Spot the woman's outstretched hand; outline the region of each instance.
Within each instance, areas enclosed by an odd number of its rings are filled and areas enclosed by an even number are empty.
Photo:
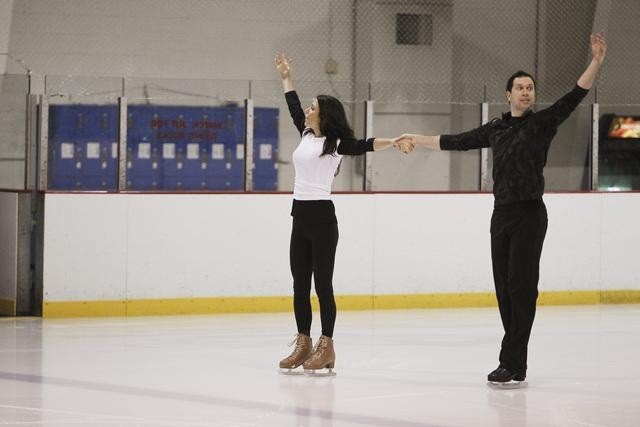
[[[280,53],[275,56],[275,63],[277,71],[280,75],[281,79],[287,79],[291,77],[291,59],[286,58],[283,53]]]
[[[590,36],[591,50],[592,55],[593,59],[597,61],[601,66],[603,62],[606,54],[607,45],[606,44],[605,35],[604,31],[601,31],[596,34]]]

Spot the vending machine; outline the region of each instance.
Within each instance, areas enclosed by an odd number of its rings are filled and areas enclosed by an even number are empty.
[[[640,189],[640,117],[628,115],[607,114],[602,116],[600,123],[601,133],[599,143],[598,186],[601,191],[627,191]]]

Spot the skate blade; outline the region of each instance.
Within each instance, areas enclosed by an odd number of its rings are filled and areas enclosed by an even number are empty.
[[[304,370],[304,374],[305,376],[314,377],[329,377],[336,376],[336,372],[334,372],[332,368],[322,368],[324,369],[319,369],[315,370],[311,369],[306,369]]]
[[[304,375],[304,372],[301,367],[297,367],[299,368],[279,368],[279,374],[283,375],[292,376],[300,376]]]
[[[496,389],[506,390],[513,389],[519,389],[528,387],[528,383],[525,381],[520,381],[498,382],[494,382],[488,381],[487,383],[489,387]]]

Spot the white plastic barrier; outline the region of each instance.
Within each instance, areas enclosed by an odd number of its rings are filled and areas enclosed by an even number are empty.
[[[44,270],[44,303],[244,297],[290,296],[292,287],[288,261],[291,194],[47,194],[45,203]],[[334,196],[340,231],[334,281],[335,295],[364,295],[369,296],[493,292],[490,256],[489,225],[493,203],[492,194],[341,194]],[[639,290],[640,282],[636,245],[640,240],[640,193],[563,193],[545,195],[549,216],[549,226],[542,256],[540,291],[566,291]]]

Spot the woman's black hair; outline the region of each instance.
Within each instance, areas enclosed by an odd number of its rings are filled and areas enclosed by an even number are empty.
[[[521,70],[519,70],[509,77],[506,87],[506,91],[511,92],[515,78],[524,77],[529,77],[533,81],[535,86],[535,80],[533,76],[526,72]]]
[[[354,139],[354,133],[348,122],[345,110],[341,102],[333,96],[327,95],[318,95],[316,99],[319,107],[320,129],[321,134],[325,136],[325,140],[321,156],[328,154],[335,155],[337,148],[337,139],[341,140]]]

